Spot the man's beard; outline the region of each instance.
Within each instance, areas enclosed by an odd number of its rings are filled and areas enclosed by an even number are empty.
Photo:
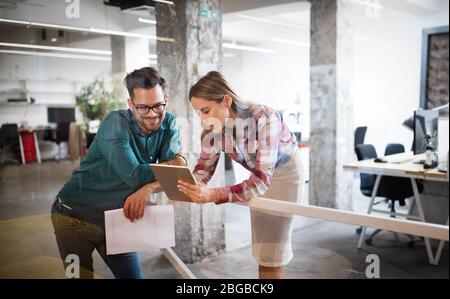
[[[144,128],[147,132],[148,133],[158,130],[161,124],[164,117],[164,113],[160,115],[155,117],[140,117],[137,119],[140,126]],[[144,121],[148,119],[157,120],[158,120],[158,126],[151,126],[151,127]]]

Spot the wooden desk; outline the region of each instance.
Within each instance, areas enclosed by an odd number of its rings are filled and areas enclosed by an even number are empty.
[[[448,182],[448,177],[446,173],[439,172],[437,169],[428,170],[423,168],[423,165],[414,162],[426,159],[424,154],[414,156],[411,152],[384,157],[389,163],[376,163],[373,159],[360,161],[343,165],[344,170],[360,173],[376,174],[376,179],[374,189],[373,188],[371,199],[367,213],[369,214],[373,211],[372,207],[375,199],[382,176],[390,176],[410,178],[414,194],[414,202],[417,206],[419,214],[418,221],[426,222],[418,189],[416,179],[443,182]],[[435,258],[433,254],[429,238],[425,238],[425,243],[428,257],[430,264],[437,265],[444,245],[443,241],[440,242]],[[358,248],[361,248],[363,239],[365,235],[366,228],[363,228],[358,244]],[[413,219],[417,217],[408,216],[407,219]],[[413,210],[411,206],[408,215]]]
[[[444,182],[448,182],[447,175],[448,174],[440,172],[436,169],[432,169],[428,170],[423,168],[423,165],[414,163],[421,160],[425,160],[425,154],[415,156],[411,153],[404,153],[385,157],[387,161],[395,161],[395,163],[378,163],[374,162],[374,159],[360,161],[352,163],[348,163],[343,165],[344,170],[362,173],[366,173],[380,175],[384,175],[402,177],[412,178]],[[396,161],[401,161],[407,161],[402,163]]]

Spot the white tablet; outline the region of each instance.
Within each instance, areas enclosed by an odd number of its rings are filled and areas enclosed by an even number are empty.
[[[171,200],[192,202],[192,200],[177,188],[177,180],[182,180],[188,183],[197,184],[193,175],[188,167],[184,166],[180,166],[160,164],[150,164],[151,169],[164,190],[167,196]]]

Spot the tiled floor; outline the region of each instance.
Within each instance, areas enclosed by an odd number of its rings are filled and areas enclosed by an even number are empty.
[[[58,252],[48,214],[52,200],[73,169],[79,165],[75,162],[64,161],[20,166],[8,166],[4,169],[0,179],[0,277],[63,277],[62,267],[58,258]],[[356,249],[357,237],[354,226],[328,222],[320,220],[296,217],[293,239],[294,258],[286,268],[286,278],[365,278],[366,256],[370,253],[375,253],[380,257],[382,278],[448,278],[448,246],[446,245],[440,264],[436,266],[428,265],[423,242],[418,242],[415,248],[411,249],[406,247],[407,237],[401,237],[400,242],[396,242],[392,233],[384,232],[375,239],[375,246],[367,247],[363,250]],[[226,209],[226,236],[227,250],[225,254],[211,257],[199,263],[187,266],[200,278],[257,278],[257,265],[251,255],[249,210],[246,206],[228,205]],[[141,253],[143,267],[146,278],[180,278],[177,273],[159,251]],[[113,276],[96,252],[94,256],[96,274],[100,278],[109,278]],[[361,198],[356,187],[354,196],[357,210],[364,210],[368,200]]]

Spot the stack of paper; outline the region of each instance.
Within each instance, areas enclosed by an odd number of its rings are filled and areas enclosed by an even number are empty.
[[[149,206],[145,208],[144,217],[133,222],[126,218],[123,213],[123,209],[105,211],[105,228],[107,255],[138,251],[144,251],[171,247],[175,246],[174,219],[174,210],[173,205],[160,205],[156,206]]]

